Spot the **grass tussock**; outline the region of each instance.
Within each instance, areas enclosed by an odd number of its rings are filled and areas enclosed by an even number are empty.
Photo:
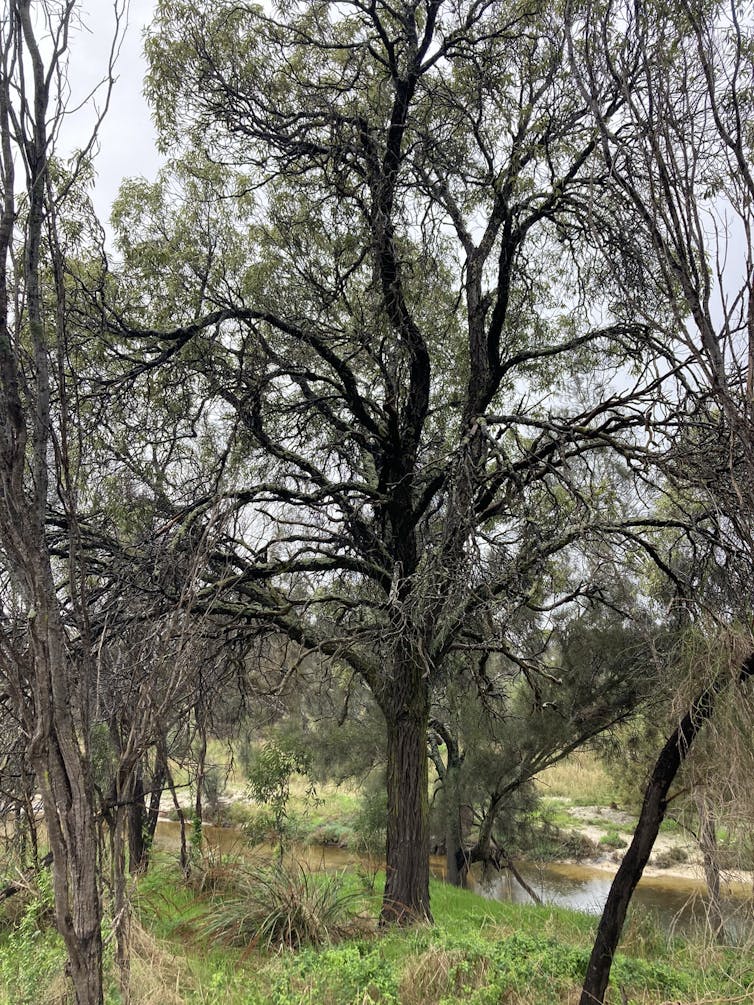
[[[195,992],[191,969],[185,957],[177,951],[177,946],[167,946],[158,940],[134,918],[131,924],[130,990],[132,1005],[183,1005]]]
[[[251,869],[244,864],[237,865],[233,878],[233,887],[227,886],[222,896],[212,903],[203,928],[211,940],[239,947],[256,946],[269,950],[283,947],[320,946],[327,945],[357,931],[360,925],[355,912],[363,900],[359,894],[344,886],[343,877],[338,875],[315,874],[299,863]]]

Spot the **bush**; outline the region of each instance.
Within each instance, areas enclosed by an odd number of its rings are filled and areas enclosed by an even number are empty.
[[[235,880],[235,890],[225,892],[224,897],[213,905],[206,922],[206,932],[213,940],[239,946],[260,945],[268,949],[284,946],[294,948],[305,945],[325,945],[346,934],[355,927],[349,912],[359,898],[355,893],[344,890],[342,876],[314,876],[300,864],[253,869],[239,866]]]
[[[361,805],[355,817],[353,827],[356,839],[356,847],[361,851],[369,854],[384,853],[386,838],[387,804],[386,790],[384,786],[377,787],[370,785],[365,790],[362,796]]]
[[[221,806],[220,800],[226,788],[226,775],[219,765],[211,764],[206,767],[201,784],[203,796],[211,819],[217,820],[220,814]]]
[[[627,841],[619,835],[617,831],[609,831],[608,833],[601,836],[599,840],[600,845],[615,849],[621,849],[627,847]]]
[[[288,811],[291,777],[296,773],[305,773],[308,769],[308,761],[305,754],[273,743],[269,743],[254,753],[247,772],[248,778],[247,790],[251,800],[266,807],[273,824],[274,835],[278,846],[281,863],[284,851],[285,843],[291,839],[293,831],[290,822]],[[252,841],[253,828],[246,828],[247,838]]]
[[[662,852],[657,853],[653,858],[652,864],[659,868],[670,868],[674,865],[688,861],[688,854],[686,850],[680,847],[674,846]]]

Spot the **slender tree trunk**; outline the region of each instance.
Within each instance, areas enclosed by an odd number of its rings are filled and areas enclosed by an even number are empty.
[[[151,777],[149,806],[147,814],[147,835],[150,845],[154,837],[159,817],[160,802],[167,781],[167,769],[159,750],[155,756],[155,765]]]
[[[182,808],[179,803],[173,777],[171,772],[167,766],[167,756],[163,754],[159,754],[165,767],[167,784],[172,798],[173,804],[180,826],[180,864],[183,875],[187,880],[190,875],[191,871],[191,864],[186,835],[186,818]]]
[[[78,1005],[100,1005],[103,999],[100,874],[100,855],[94,789],[84,727],[80,736],[73,715],[72,675],[66,654],[65,634],[60,619],[54,587],[44,548],[39,545],[30,594],[36,601],[34,616],[29,622],[34,671],[35,729],[29,748],[29,757],[42,795],[49,843],[53,856],[53,877],[56,924],[68,951],[70,971]]]
[[[632,895],[650,855],[658,832],[666,811],[668,791],[699,730],[712,715],[717,696],[730,682],[729,674],[721,674],[693,703],[689,711],[665,743],[652,772],[633,839],[613,881],[599,924],[596,939],[588,965],[579,1005],[603,1005],[614,954],[616,950]],[[738,680],[744,681],[754,674],[754,654],[750,654],[743,666]]]
[[[460,783],[459,774],[461,766],[457,763],[453,763],[449,753],[449,761],[444,782],[445,816],[446,872],[446,880],[449,884],[460,887],[465,887],[466,883],[467,868],[465,864],[464,841],[461,818]]]
[[[101,1005],[103,996],[101,919],[102,909],[98,878],[100,857],[95,815],[86,786],[77,772],[67,773],[57,736],[50,737],[50,751],[45,759],[47,779],[40,782],[49,842],[53,856],[53,878],[56,924],[66,946],[77,1005]]]
[[[380,923],[410,923],[420,920],[431,920],[429,889],[429,820],[427,734],[429,719],[429,696],[427,682],[412,664],[397,667],[383,706],[387,727],[387,816],[386,881]]]
[[[702,852],[704,869],[708,895],[708,920],[711,932],[717,938],[722,932],[724,927],[720,900],[721,896],[720,885],[720,869],[717,851],[717,842],[715,828],[715,815],[704,792],[698,791],[695,798],[699,820],[699,845]]]
[[[114,810],[111,832],[111,860],[113,903],[113,926],[115,938],[115,962],[117,971],[120,996],[122,1005],[130,1005],[130,928],[131,914],[126,881],[126,834],[132,806],[119,795],[119,803]],[[127,798],[128,793],[122,794]]]
[[[143,779],[143,771],[140,763],[136,769],[132,799],[127,809],[128,850],[129,872],[133,875],[145,872],[148,855],[146,835],[147,821],[147,815]]]

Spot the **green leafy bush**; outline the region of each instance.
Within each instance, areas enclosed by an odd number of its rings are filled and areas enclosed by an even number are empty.
[[[266,807],[271,820],[275,838],[278,844],[281,863],[285,842],[292,837],[288,812],[291,779],[294,773],[305,773],[308,768],[308,761],[305,755],[299,751],[280,746],[275,743],[269,743],[252,754],[248,769],[248,794],[253,801]]]
[[[601,836],[599,840],[600,845],[615,849],[619,849],[627,847],[627,843],[625,839],[619,835],[617,831],[612,830]]]

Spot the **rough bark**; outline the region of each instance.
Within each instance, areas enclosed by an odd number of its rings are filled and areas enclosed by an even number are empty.
[[[713,714],[716,698],[731,683],[729,674],[721,674],[695,700],[679,725],[668,738],[657,760],[649,780],[634,837],[613,881],[598,927],[597,934],[587,969],[579,1005],[603,1005],[613,959],[633,892],[641,877],[666,812],[668,792],[700,729]],[[754,654],[750,654],[742,668],[739,680],[744,681],[754,674]]]
[[[38,587],[33,594],[37,604],[31,632],[35,679],[36,729],[30,745],[30,760],[35,769],[43,801],[48,838],[53,857],[53,879],[56,923],[68,952],[70,972],[78,1005],[99,1005],[103,999],[101,919],[102,907],[99,885],[99,845],[93,780],[71,712],[70,673],[64,650],[64,635],[51,582],[48,591]],[[40,573],[47,572],[40,558]]]
[[[387,727],[387,816],[386,881],[380,923],[409,923],[419,920],[431,920],[429,892],[429,822],[427,732],[429,720],[429,696],[426,680],[409,680],[417,671],[411,667],[406,669],[403,677],[397,672],[389,695],[383,706]]]

